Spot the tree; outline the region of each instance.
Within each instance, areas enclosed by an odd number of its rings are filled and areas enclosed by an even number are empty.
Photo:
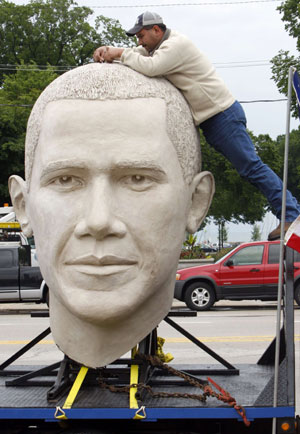
[[[254,224],[252,229],[251,236],[251,240],[254,241],[260,241],[261,239],[261,233],[258,225],[256,224]]]
[[[228,230],[225,225],[226,224],[222,225],[221,232],[221,234],[223,242],[227,242],[228,240]]]
[[[134,44],[134,40],[127,37],[119,22],[102,16],[97,17],[95,21],[95,28],[88,23],[93,12],[90,8],[77,6],[76,2],[72,0],[31,0],[27,5],[18,5],[4,0],[0,0],[0,62],[2,66],[0,73],[0,202],[9,201],[7,185],[7,179],[13,173],[23,175],[24,168],[23,163],[24,143],[27,120],[32,106],[43,89],[55,78],[60,74],[71,68],[90,61],[94,50],[98,45],[116,44],[127,46]]]
[[[300,201],[300,151],[300,127],[297,128],[299,129],[291,131],[289,138],[289,149],[288,168],[288,172],[287,187],[298,201]],[[277,137],[277,145],[283,160],[284,153],[285,141],[285,136],[281,135]]]
[[[92,9],[85,7],[79,7],[74,0],[31,0],[27,5],[18,5],[4,0],[0,0],[0,39],[1,43],[0,60],[1,65],[28,64],[33,61],[38,65],[51,65],[65,68],[81,65],[90,61],[94,50],[97,46],[110,44],[114,42],[127,46],[135,43],[126,34],[117,20],[112,20],[103,16],[97,17],[95,28],[89,24],[90,17],[93,13]],[[0,78],[0,84],[3,79],[3,74]]]
[[[224,219],[220,219],[217,221],[218,227],[218,240],[219,250],[223,249],[224,245],[224,241],[225,243],[228,239],[228,233],[227,228],[226,228]]]
[[[111,45],[123,47],[124,46],[136,46],[136,38],[128,37],[125,31],[121,26],[118,20],[108,18],[102,15],[101,15],[95,19],[95,27],[97,31],[101,36],[98,42],[98,46],[103,45]]]
[[[212,218],[217,225],[221,221],[228,221],[254,224],[257,221],[261,221],[268,210],[270,210],[270,206],[262,193],[247,181],[244,181],[228,160],[207,144],[201,133],[201,138],[203,162],[203,169],[211,171],[215,177],[216,185],[216,191],[208,216]],[[282,166],[282,158],[280,154],[278,144],[267,135],[260,135],[256,137],[250,132],[251,137],[257,152],[265,163],[269,165],[274,171],[280,174]]]
[[[288,71],[290,66],[293,66],[300,71],[300,56],[296,56],[290,55],[288,51],[280,50],[278,54],[271,59],[272,67],[272,78],[275,82],[280,92],[287,96],[288,88]],[[298,0],[285,0],[277,9],[282,15],[282,20],[285,24],[285,28],[289,35],[296,39],[296,46],[298,51],[300,52],[300,9]],[[293,116],[298,118],[298,115],[295,96],[293,94],[292,98]]]
[[[0,128],[1,132],[0,141],[0,204],[9,200],[7,181],[11,174],[18,174],[24,177],[24,145],[26,125],[30,112],[32,106],[41,92],[58,75],[53,72],[53,68],[49,67],[43,71],[37,70],[36,65],[34,64],[26,67],[23,65],[18,68],[16,74],[5,76],[2,89],[0,89]]]

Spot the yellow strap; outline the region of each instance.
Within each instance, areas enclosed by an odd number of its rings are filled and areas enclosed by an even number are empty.
[[[129,407],[132,408],[139,408],[135,395],[137,391],[137,387],[131,387],[129,393]],[[139,383],[138,382],[138,365],[131,365],[130,374],[130,385]],[[137,351],[137,346],[132,349],[131,355],[132,359],[133,359]]]
[[[58,407],[56,408],[55,417],[57,419],[64,420],[68,419],[63,409],[70,409],[72,406],[80,389],[81,386],[88,371],[88,367],[82,366],[79,371],[71,389],[64,404],[62,408]],[[57,414],[60,412],[62,414]]]
[[[75,400],[81,386],[88,371],[88,368],[84,366],[83,365],[78,373],[76,378],[71,389],[67,398],[62,408],[65,409],[70,409],[72,406]]]

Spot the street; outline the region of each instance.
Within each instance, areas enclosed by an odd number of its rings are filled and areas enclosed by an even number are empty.
[[[256,363],[274,337],[276,329],[276,307],[274,302],[218,302],[212,310],[200,313],[192,317],[187,316],[171,318],[176,322],[231,364],[246,363]],[[27,305],[28,311],[25,310],[18,314],[0,310],[0,326],[1,330],[0,341],[1,357],[0,362],[4,361],[49,326],[49,317],[30,317],[31,307]],[[213,364],[217,362],[163,321],[158,327],[158,336],[165,338],[164,353],[170,353],[175,357],[172,363],[185,364],[195,363],[204,364]],[[62,353],[57,349],[50,334],[33,348],[15,362],[15,365],[37,365],[50,364],[62,359]],[[296,371],[296,414],[300,414],[300,308],[295,305],[295,349]],[[183,303],[175,302],[176,308],[186,310]],[[45,309],[46,305],[30,305],[34,309]]]

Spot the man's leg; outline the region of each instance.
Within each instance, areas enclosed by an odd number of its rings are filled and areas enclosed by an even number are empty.
[[[201,128],[208,143],[225,156],[233,165],[237,170],[239,174],[254,185],[265,195],[275,212],[278,219],[281,219],[282,197],[282,191],[283,185],[281,179],[265,164],[264,164],[256,153],[254,146],[246,129],[246,120],[244,112],[240,104],[236,102],[228,109],[214,116],[200,125]],[[300,215],[300,207],[296,200],[289,191],[287,191],[286,200],[286,222],[292,222]]]

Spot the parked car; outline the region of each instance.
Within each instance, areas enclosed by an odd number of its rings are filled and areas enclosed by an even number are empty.
[[[32,259],[31,254],[31,249],[29,245],[21,246],[12,242],[0,246],[0,302],[22,302],[26,301],[47,302],[48,304],[48,288],[44,281],[39,267],[31,264]]]
[[[258,241],[260,242],[244,243],[232,250],[219,260],[213,264],[204,265],[178,270],[176,276],[175,292],[174,294],[175,298],[186,303],[189,308],[193,310],[202,311],[210,309],[216,301],[224,299],[233,300],[276,300],[277,296],[279,265],[279,253],[280,245],[279,241],[270,242],[266,241]],[[295,251],[294,260],[294,298],[298,305],[300,305],[300,254]]]
[[[200,244],[200,250],[201,250],[206,253],[216,253],[218,251],[216,247],[205,244]]]

